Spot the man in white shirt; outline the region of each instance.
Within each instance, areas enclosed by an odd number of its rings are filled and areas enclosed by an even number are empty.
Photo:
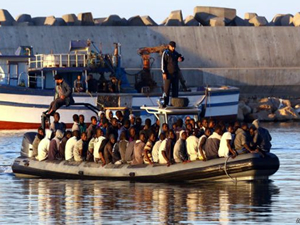
[[[50,145],[50,140],[52,133],[52,131],[50,130],[46,130],[45,136],[40,142],[38,146],[38,154],[36,158],[38,161],[42,161],[47,159],[48,158],[48,154]]]
[[[192,161],[193,161],[197,160],[198,156],[198,144],[199,140],[195,135],[191,133],[189,137],[186,140],[186,142],[187,152],[189,156],[189,160]]]
[[[79,131],[75,130],[74,132],[73,130],[73,136],[67,141],[65,149],[65,159],[68,160],[72,160],[74,157],[74,147],[76,144],[79,137]]]
[[[103,136],[103,131],[99,128],[97,128],[96,133],[96,137],[94,139],[94,145],[93,152],[94,158],[94,162],[99,162],[101,159],[99,149],[100,151],[100,147],[103,141],[103,140],[107,139]]]
[[[83,149],[84,143],[85,143],[87,139],[87,135],[86,132],[83,132],[81,135],[81,139],[78,141],[76,143],[74,147],[74,152],[73,150],[74,156],[74,160],[77,162],[82,162],[84,160],[83,153]]]
[[[153,161],[154,163],[158,163],[159,159],[159,149],[161,144],[165,138],[166,138],[165,133],[161,133],[159,137],[159,139],[154,145],[152,151],[152,155]]]
[[[234,133],[234,129],[232,125],[229,125],[226,132],[223,134],[221,139],[219,148],[218,152],[218,156],[221,157],[229,157],[229,153],[230,151],[233,156],[233,159],[236,155],[236,153],[233,148],[232,150],[231,144],[232,140],[232,134]]]
[[[79,127],[79,116],[76,114],[73,115],[73,120],[74,122],[72,128],[72,132],[76,130],[80,131],[78,130],[80,130]]]

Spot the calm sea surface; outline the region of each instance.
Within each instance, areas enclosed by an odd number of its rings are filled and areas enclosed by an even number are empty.
[[[279,156],[281,164],[278,172],[271,177],[272,181],[268,183],[239,183],[235,185],[231,183],[220,183],[216,184],[206,183],[189,185],[159,184],[101,181],[22,179],[15,178],[9,166],[19,154],[22,136],[25,131],[0,131],[0,224],[80,224],[84,223],[91,224],[191,224],[250,224],[254,223],[267,224],[295,224],[300,221],[300,123],[287,123],[285,124],[266,124],[273,137],[273,152]]]

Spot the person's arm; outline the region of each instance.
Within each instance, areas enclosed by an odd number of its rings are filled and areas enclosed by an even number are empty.
[[[178,60],[179,62],[183,62],[185,58],[180,54],[178,52]]]
[[[67,82],[66,84],[66,81],[63,82],[64,86],[64,97],[69,97],[72,92],[71,88]]]
[[[228,139],[225,141],[227,142],[227,146],[232,155],[232,158],[235,158],[237,156],[236,152],[232,149],[231,145],[231,141],[232,140]]]
[[[151,146],[148,145],[148,142],[144,148],[144,156],[146,159],[146,161],[150,162],[148,163],[152,165],[153,163],[149,157],[148,155],[148,151],[149,153],[151,149]]]
[[[167,162],[167,163],[168,168],[171,164],[167,156],[167,155],[166,151],[162,151],[162,155],[163,157]]]
[[[99,155],[102,162],[102,167],[106,165],[105,159],[102,152],[99,152]]]
[[[199,146],[199,151],[203,159],[203,161],[207,161],[207,159],[203,151],[203,147],[206,141],[206,138],[202,138],[200,143]]]

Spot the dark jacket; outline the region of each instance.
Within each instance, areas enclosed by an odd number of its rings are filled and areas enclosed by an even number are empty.
[[[178,73],[180,69],[179,70],[178,62],[178,58],[181,57],[182,57],[182,62],[184,59],[181,54],[174,50],[173,52],[168,49],[167,49],[163,52],[162,59],[162,72],[167,74],[168,76],[171,74]]]
[[[63,80],[62,84],[56,85],[55,92],[55,99],[59,98],[60,97],[59,94],[58,87],[61,87],[62,93],[65,97],[65,101],[67,106],[68,106],[73,103],[74,103],[74,100],[72,96],[72,90],[68,83],[67,82]]]

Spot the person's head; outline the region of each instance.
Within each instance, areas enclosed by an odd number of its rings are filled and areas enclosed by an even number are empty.
[[[100,120],[103,120],[105,117],[105,113],[102,111],[100,114]]]
[[[84,115],[80,114],[82,115],[79,115],[79,121],[82,125],[83,124],[85,119]]]
[[[174,139],[175,138],[175,134],[173,130],[169,130],[168,135],[168,136],[170,139]]]
[[[131,114],[130,113],[129,118],[131,125],[134,125],[135,123],[135,118],[134,114]]]
[[[143,141],[141,142],[146,142],[146,138],[145,133],[141,132],[139,136],[139,140]]]
[[[207,118],[203,118],[201,122],[201,124],[204,128],[208,128],[208,119]]]
[[[192,126],[192,128],[195,128],[195,120],[194,119],[190,119],[190,123]]]
[[[258,119],[257,119],[253,121],[252,124],[257,130],[260,126],[260,123]]]
[[[174,51],[176,47],[176,43],[174,41],[170,41],[168,47],[170,51]]]
[[[62,83],[63,81],[63,79],[61,75],[60,74],[56,74],[54,77],[56,85],[57,84],[58,85]]]
[[[216,125],[214,131],[216,133],[220,135],[224,134],[223,133],[222,127],[220,125]]]
[[[249,132],[252,137],[255,135],[256,127],[253,125],[251,125],[249,129]]]
[[[65,132],[65,137],[68,139],[72,137],[72,132],[68,130],[68,131]]]
[[[55,112],[54,115],[54,122],[59,122],[60,118],[60,114],[57,112]]]
[[[177,126],[177,123],[173,123],[172,125],[172,129],[175,130],[176,130]]]
[[[113,144],[117,143],[116,142],[116,138],[112,133],[109,137],[109,141]]]
[[[248,124],[247,123],[243,123],[242,122],[241,127],[244,131],[248,131]]]
[[[122,131],[120,135],[120,140],[126,140],[126,131]]]
[[[134,127],[131,127],[129,130],[129,134],[131,138],[134,138],[136,134],[136,131]]]
[[[199,128],[200,129],[202,125],[201,122],[201,120],[198,120],[196,124],[197,124],[197,128]]]
[[[169,129],[169,127],[167,123],[163,123],[162,126],[162,130],[163,132],[167,132]]]
[[[152,142],[155,142],[156,138],[156,134],[153,132],[151,132],[149,137],[148,140]]]
[[[141,126],[142,124],[142,119],[139,117],[137,117],[136,120],[136,124],[137,126]]]
[[[92,126],[93,125],[97,125],[97,120],[96,116],[92,116],[91,119]]]
[[[38,137],[39,139],[43,139],[45,135],[44,129],[41,128],[43,127],[39,127],[38,130]]]
[[[73,134],[73,137],[76,137],[78,139],[80,134],[78,130],[74,130],[72,134]]]
[[[180,135],[179,136],[181,140],[186,140],[187,138],[187,132],[183,130],[181,132],[180,130]]]
[[[176,122],[176,124],[178,128],[182,128],[183,125],[183,121],[180,117]]]
[[[103,135],[103,131],[99,128],[97,128],[96,131],[96,137],[104,136]]]
[[[205,130],[204,134],[208,137],[212,134],[212,130],[208,128],[206,129]]]
[[[82,141],[86,141],[87,139],[87,133],[86,132],[82,132],[81,135],[81,139]]]
[[[186,125],[186,130],[191,131],[193,130],[192,125],[190,123]]]
[[[89,80],[93,79],[93,75],[91,74],[89,74],[88,77]]]
[[[81,75],[77,75],[77,80],[80,81],[81,79]]]
[[[73,117],[73,121],[78,123],[79,121],[79,116],[76,114],[74,114]]]
[[[152,127],[151,126],[151,121],[148,117],[145,121],[145,126],[148,128]]]
[[[214,128],[216,125],[215,121],[212,119],[210,119],[208,125],[208,126],[210,129],[214,129]]]
[[[125,120],[124,123],[124,127],[127,129],[129,129],[130,125],[130,121],[129,120]]]
[[[111,123],[111,124],[113,127],[117,127],[118,126],[118,122],[116,118],[112,118]]]
[[[165,139],[166,138],[166,134],[165,133],[161,133],[159,136],[159,138],[161,141]]]
[[[233,134],[235,130],[234,131],[234,126],[232,125],[228,125],[227,130],[229,132]]]
[[[188,115],[185,119],[185,125],[186,125],[190,123],[190,117]]]
[[[116,117],[119,119],[123,117],[123,115],[121,111],[119,110],[117,111],[116,112]]]

